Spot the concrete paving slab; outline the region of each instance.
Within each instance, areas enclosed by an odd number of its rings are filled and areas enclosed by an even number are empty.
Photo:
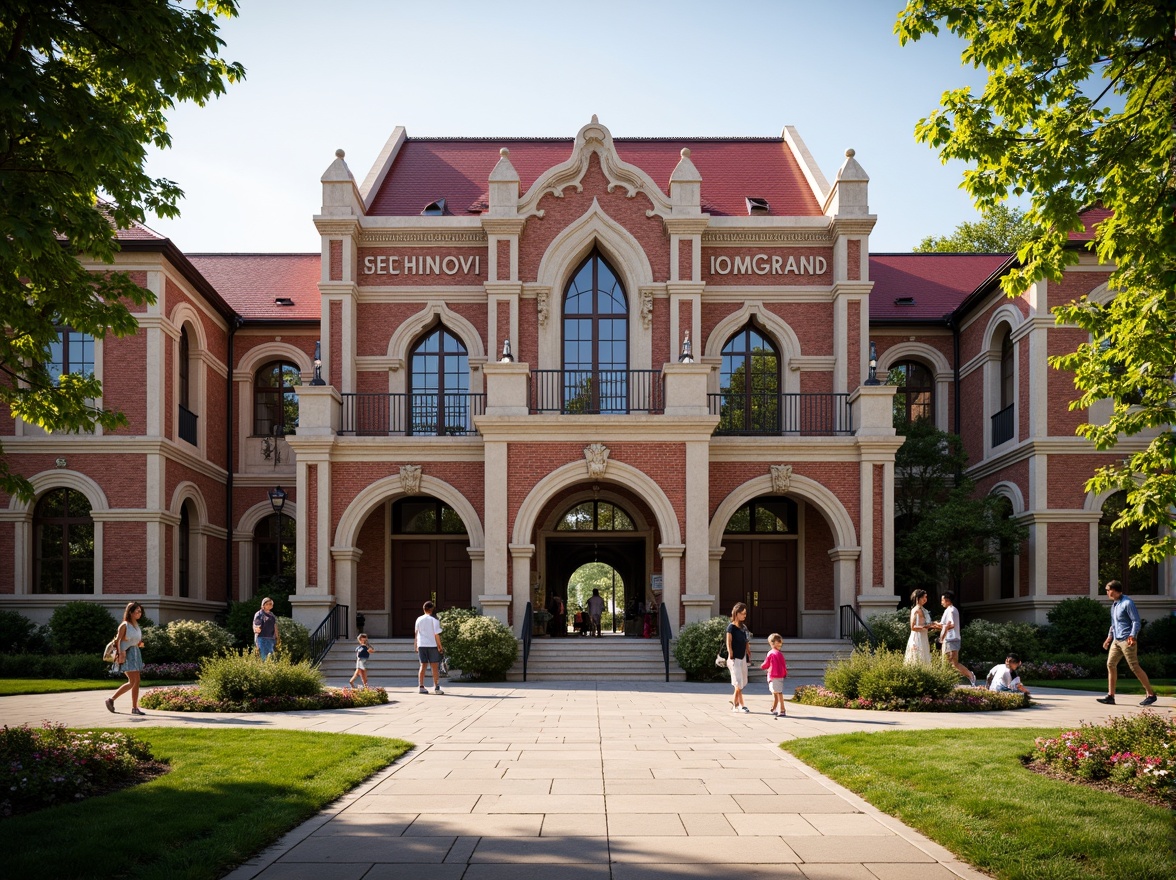
[[[0,717],[9,725],[58,721],[74,726],[133,730],[142,727],[315,730],[403,738],[417,748],[229,875],[230,880],[386,880],[428,876],[432,880],[519,880],[520,876],[638,880],[673,878],[808,880],[942,880],[983,876],[940,847],[779,750],[780,740],[843,732],[1039,726],[1065,728],[1140,711],[1135,706],[1103,707],[1089,694],[1043,691],[1037,708],[1018,712],[959,714],[860,712],[790,705],[786,722],[762,715],[732,716],[724,688],[697,684],[574,682],[550,684],[451,685],[445,700],[398,692],[390,705],[348,711],[214,715],[152,712],[144,719],[105,712],[101,694],[83,692],[0,698]]]

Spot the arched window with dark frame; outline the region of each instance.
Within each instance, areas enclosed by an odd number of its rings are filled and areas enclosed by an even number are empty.
[[[180,330],[177,371],[178,377],[178,412],[177,433],[180,439],[197,446],[197,416],[193,409],[191,382],[191,358],[190,335],[185,324]]]
[[[1002,542],[999,548],[999,598],[1004,599],[1015,599],[1017,555],[1013,546],[1006,542]],[[999,500],[1000,506],[1000,515],[1005,519],[1013,518],[1014,514],[1012,503],[1007,497],[1001,496]]]
[[[598,250],[593,250],[573,274],[565,292],[563,304],[563,391],[562,410],[574,413],[625,413],[629,409],[628,312],[627,296],[620,279]]]
[[[186,500],[181,506],[178,530],[178,543],[177,552],[178,574],[177,592],[179,597],[186,598],[190,596],[191,569],[191,528],[190,505]]]
[[[81,492],[67,487],[48,491],[39,499],[34,509],[33,521],[34,543],[36,553],[33,592],[45,594],[93,594],[95,589],[94,564],[94,549],[95,529],[89,501]]]
[[[723,346],[720,377],[720,390],[721,398],[719,431],[723,433],[775,435],[781,433],[780,359],[776,348],[765,334],[750,322],[734,334]]]
[[[888,384],[899,386],[893,401],[893,415],[895,428],[923,419],[934,422],[934,377],[930,369],[920,362],[909,360],[893,364],[888,373]]]
[[[599,500],[586,500],[571,507],[561,516],[556,525],[556,531],[636,531],[635,521],[623,508],[611,501]]]
[[[469,366],[467,349],[459,338],[442,325],[437,324],[412,347],[409,358],[409,414],[408,433],[420,435],[463,435],[474,432],[469,390]]]
[[[287,585],[295,584],[296,564],[296,524],[294,519],[284,514],[271,514],[260,521],[254,529],[253,544],[254,548],[255,590],[263,590],[278,577]]]
[[[1140,567],[1130,567],[1129,561],[1152,535],[1135,525],[1116,530],[1112,526],[1122,513],[1126,502],[1126,493],[1117,491],[1103,503],[1101,516],[1098,527],[1098,570],[1100,587],[1110,580],[1119,580],[1125,587],[1125,592],[1130,595],[1155,595],[1159,593],[1159,567],[1153,563]]]
[[[1000,408],[1004,409],[1015,402],[1016,389],[1015,384],[1015,352],[1010,329],[1006,327],[1002,338],[1000,356]]]
[[[274,361],[263,365],[256,373],[254,379],[254,419],[253,432],[255,436],[278,436],[293,433],[298,423],[298,403],[295,388],[301,385],[301,373],[293,363]]]

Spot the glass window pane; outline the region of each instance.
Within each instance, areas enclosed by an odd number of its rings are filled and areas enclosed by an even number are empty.
[[[727,533],[749,533],[752,531],[751,526],[751,505],[745,505],[735,512],[730,519],[727,524],[724,531]]]

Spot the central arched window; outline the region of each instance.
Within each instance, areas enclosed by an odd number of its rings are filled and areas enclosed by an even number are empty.
[[[893,414],[895,427],[905,424],[910,424],[920,419],[934,422],[934,378],[930,370],[923,364],[913,361],[903,361],[891,367],[888,376],[888,384],[897,385],[898,389],[893,402]]]
[[[1014,349],[1010,330],[1006,329],[1001,342],[1000,367],[1000,404],[1001,410],[1014,404],[1016,388],[1015,383]]]
[[[608,501],[593,500],[580,503],[567,510],[556,525],[556,531],[634,531],[636,527],[632,518],[624,509]]]
[[[47,491],[35,506],[33,520],[36,561],[33,591],[39,593],[66,594],[94,594],[94,544],[95,534],[90,503],[83,494],[73,489],[61,488]]]
[[[563,306],[563,411],[575,413],[621,413],[628,411],[628,309],[625,291],[617,275],[600,254],[594,250],[575,272],[566,290]]]
[[[410,414],[407,433],[422,435],[462,435],[473,432],[469,390],[469,368],[467,350],[460,340],[442,325],[438,325],[417,342],[411,351],[409,360]]]
[[[294,389],[301,384],[301,374],[295,364],[275,360],[260,368],[255,375],[254,390],[255,409],[254,418],[254,435],[259,436],[292,434],[298,423],[298,405],[297,394]]]
[[[281,579],[288,584],[295,584],[296,564],[296,523],[294,519],[283,514],[272,514],[259,522],[254,531],[255,585],[255,596],[258,588],[264,590],[276,579]]]
[[[753,325],[749,324],[737,332],[723,347],[720,380],[721,403],[719,431],[726,433],[775,435],[781,433],[780,360],[777,350],[768,338]]]

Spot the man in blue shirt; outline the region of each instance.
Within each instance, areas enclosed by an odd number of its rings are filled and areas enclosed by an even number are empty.
[[[1106,697],[1098,698],[1098,702],[1109,705],[1115,704],[1118,662],[1125,659],[1130,669],[1144,687],[1146,695],[1139,705],[1150,706],[1156,702],[1157,697],[1146,674],[1139,665],[1137,640],[1142,625],[1140,616],[1133,601],[1123,593],[1121,584],[1117,579],[1106,583],[1105,589],[1108,596],[1112,601],[1110,630],[1103,644],[1103,649],[1109,649],[1107,665],[1108,675],[1108,693]]]

